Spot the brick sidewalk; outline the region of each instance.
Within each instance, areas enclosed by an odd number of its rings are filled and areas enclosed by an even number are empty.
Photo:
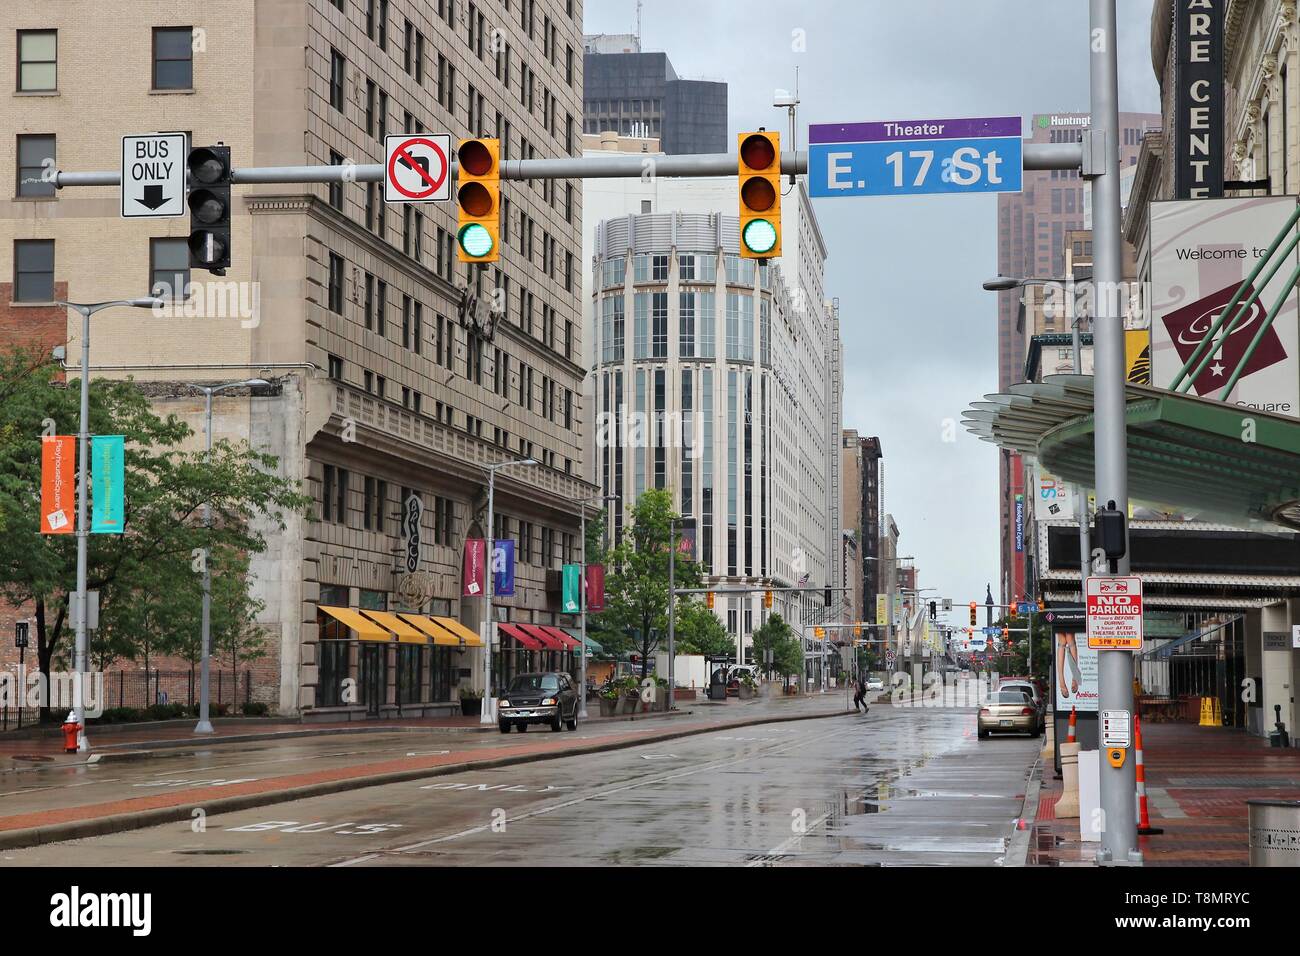
[[[1150,822],[1164,833],[1137,838],[1147,866],[1248,866],[1248,798],[1294,798],[1300,795],[1300,749],[1269,748],[1266,740],[1229,728],[1205,728],[1189,723],[1143,723],[1144,760]],[[1027,863],[1031,865],[1067,865],[1091,862],[1099,844],[1079,842],[1078,818],[1055,819],[1054,807],[1062,792],[1048,760],[1043,767],[1043,785]]]

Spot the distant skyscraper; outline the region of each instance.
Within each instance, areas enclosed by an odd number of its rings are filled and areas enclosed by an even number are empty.
[[[641,53],[638,36],[601,34],[584,36],[584,132],[595,134],[611,130],[626,136],[646,136],[659,138],[665,154],[715,153],[728,151],[728,91],[726,82],[680,79],[664,52]]]
[[[1090,192],[1077,170],[1025,171],[1022,193],[998,196],[998,274],[1020,278],[1058,278],[1064,274],[1067,232],[1091,228]],[[1001,588],[1003,601],[1025,596],[1023,552],[1015,551],[1016,495],[1024,495],[1022,466],[1017,455],[1004,451],[1000,454]],[[1028,337],[1034,331],[1023,327],[1019,310],[1021,289],[999,294],[998,346],[999,392],[1022,380]],[[1078,141],[1091,120],[1088,113],[1035,114],[1027,143],[1057,143]],[[1160,114],[1120,113],[1121,168],[1135,165],[1145,131],[1160,127]]]

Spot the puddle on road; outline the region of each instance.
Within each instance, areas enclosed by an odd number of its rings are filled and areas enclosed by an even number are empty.
[[[661,859],[669,856],[678,852],[681,847],[661,846],[641,846],[615,850],[604,855],[603,859],[616,864],[634,864]]]

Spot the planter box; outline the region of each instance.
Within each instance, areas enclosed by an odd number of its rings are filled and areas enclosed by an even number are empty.
[[[471,716],[480,715],[482,710],[482,698],[461,698],[460,703],[462,716]]]
[[[693,701],[698,699],[697,690],[694,688],[676,688],[674,695],[675,701]]]
[[[625,696],[621,699],[619,712],[623,714],[634,714],[639,711],[641,702],[639,695],[632,695],[630,696]]]
[[[599,698],[599,714],[604,717],[614,716],[618,713],[619,703],[619,699],[613,699]]]
[[[754,690],[743,684],[740,685],[738,692],[739,699],[744,700],[753,699],[756,695]]]

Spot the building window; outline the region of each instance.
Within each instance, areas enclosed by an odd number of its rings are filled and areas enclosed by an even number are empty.
[[[346,60],[337,50],[331,49],[330,84],[330,104],[336,111],[343,112],[344,108],[345,92],[344,85]]]
[[[341,313],[343,298],[342,284],[343,280],[343,259],[339,254],[330,252],[329,257],[328,300],[328,307],[331,312]]]
[[[331,354],[328,358],[328,376],[332,381],[342,382],[344,375],[344,368],[342,358]]]
[[[16,196],[24,198],[50,198],[56,195],[54,183],[48,179],[46,170],[55,170],[56,138],[53,134],[19,135],[17,139],[18,166]]]
[[[18,63],[17,88],[19,92],[51,92],[57,90],[57,30],[41,30],[37,31],[18,31]]]
[[[328,200],[330,205],[337,210],[343,211],[343,185],[341,181],[328,183]],[[339,166],[343,164],[345,158],[335,150],[331,150],[329,161],[330,166]]]
[[[17,240],[14,245],[14,260],[15,268],[13,302],[51,302],[54,298],[54,240]]]
[[[190,282],[189,255],[187,240],[183,238],[157,238],[150,240],[150,294],[158,298],[181,300],[185,299]]]
[[[193,88],[193,32],[191,26],[176,28],[155,28],[153,32],[153,90],[187,90]]]

